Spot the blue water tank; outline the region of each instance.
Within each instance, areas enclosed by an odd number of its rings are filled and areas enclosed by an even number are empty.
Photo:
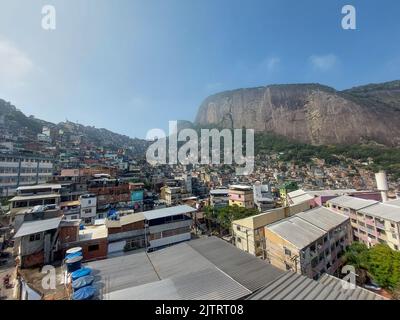
[[[73,281],[82,277],[87,276],[91,274],[91,269],[86,267],[82,267],[84,268],[80,268],[80,269],[73,272],[72,271],[71,277]]]
[[[66,260],[71,259],[75,257],[82,256],[82,252],[81,251],[79,252],[71,253],[66,255],[65,258]]]
[[[74,300],[90,300],[95,295],[96,291],[96,289],[92,286],[86,286],[74,292],[72,298]]]
[[[70,258],[66,260],[67,271],[70,273],[72,273],[76,271],[77,270],[81,269],[81,266],[83,257],[81,256],[77,256]]]
[[[72,287],[74,290],[75,291],[80,289],[84,287],[92,284],[94,280],[94,277],[90,275],[89,275],[77,279],[72,282]]]

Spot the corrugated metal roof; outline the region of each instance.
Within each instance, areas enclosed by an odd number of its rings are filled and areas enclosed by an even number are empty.
[[[127,299],[134,294],[138,300],[137,294],[144,295],[149,299],[156,298],[163,299],[170,298],[164,294],[170,294],[178,299],[238,299],[246,296],[282,275],[282,271],[259,259],[240,250],[220,239],[212,237],[199,239],[183,243],[147,254],[143,252],[136,252],[104,260],[91,262],[87,265],[92,268],[94,273],[104,285],[104,293],[109,293],[103,297],[116,298],[117,294],[109,295],[115,291],[125,290],[117,293]],[[149,294],[149,288],[158,288],[159,293]],[[168,281],[158,282],[168,279],[173,281]]]
[[[341,197],[334,198],[328,201],[328,203],[331,203],[342,207],[349,208],[350,208],[354,210],[359,210],[378,203],[380,202],[373,200],[369,200],[348,196],[339,196]]]
[[[139,251],[120,256],[92,262],[88,263],[88,266],[93,269],[93,274],[103,283],[104,287],[103,292],[110,292],[132,287],[160,280],[145,252]]]
[[[169,247],[163,250],[159,250],[148,254],[149,257],[153,264],[154,268],[162,279],[199,271],[214,267],[214,264],[202,256],[185,242],[177,245]]]
[[[319,282],[313,280],[301,275],[291,272],[287,272],[286,274],[249,297],[247,298],[250,300],[380,300],[384,298],[373,293],[358,287],[353,290],[344,288],[342,282],[344,281],[328,275],[324,275]]]
[[[379,204],[374,205],[361,210],[359,210],[359,212],[365,214],[389,220],[396,222],[400,222],[400,207],[398,206],[387,204],[383,204],[379,203]]]
[[[346,289],[343,284],[348,283],[343,280],[327,274],[324,274],[319,281],[320,283],[333,286],[335,290],[341,291],[344,295],[350,299],[363,300],[387,300],[386,298],[375,293],[358,286],[354,289]]]
[[[313,196],[340,196],[346,194],[354,193],[358,191],[355,189],[338,189],[336,190],[325,190],[311,191],[313,190],[306,191],[304,191]]]
[[[168,278],[163,280],[110,293],[106,295],[106,299],[131,300],[236,300],[251,294],[251,292],[215,267],[211,267],[204,270],[172,278]]]
[[[285,239],[291,243],[299,249],[302,249],[323,236],[326,232],[312,224],[295,216],[294,217],[287,219],[271,225],[266,227],[270,230],[281,237]]]
[[[59,198],[60,196],[60,194],[58,194],[54,193],[55,194],[32,195],[18,196],[16,196],[9,200],[10,202],[21,201],[33,200],[42,199]]]
[[[289,200],[289,206],[297,205],[298,204],[309,201],[313,199],[314,199],[314,197],[306,193],[303,194],[295,196],[288,196]]]
[[[347,220],[349,220],[349,217],[335,212],[331,210],[324,207],[319,207],[312,210],[307,211],[299,213],[296,216],[301,218],[306,221],[326,231],[330,230],[341,224]]]
[[[47,219],[43,220],[29,221],[23,223],[13,238],[17,238],[46,231],[48,230],[57,229],[62,219],[62,217],[56,217],[58,218]]]
[[[251,291],[253,292],[279,277],[284,272],[270,264],[245,252],[238,249],[232,245],[222,240],[215,237],[211,237],[209,238],[196,240],[186,243],[208,260],[235,280]]]
[[[180,205],[182,206],[178,206],[166,208],[143,212],[143,214],[147,220],[151,220],[159,218],[166,217],[183,214],[187,213],[191,213],[196,211],[196,209],[192,207],[185,205]]]
[[[47,189],[45,188],[59,189],[61,188],[61,184],[38,184],[40,185],[26,186],[21,186],[16,189],[18,191],[30,190]]]
[[[393,200],[386,203],[388,204],[398,206],[400,206],[400,199],[395,199],[397,200]]]
[[[224,195],[229,193],[229,189],[213,189],[215,190],[210,190],[210,194],[213,195]]]

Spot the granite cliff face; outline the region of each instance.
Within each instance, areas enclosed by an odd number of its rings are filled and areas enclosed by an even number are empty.
[[[371,142],[393,146],[400,146],[400,81],[361,87],[339,92],[332,88],[316,84],[274,85],[263,87],[236,90],[224,92],[208,97],[201,105],[195,121],[196,125],[215,125],[228,128],[251,128],[259,132],[272,132],[297,141],[318,145],[323,144],[351,144]]]

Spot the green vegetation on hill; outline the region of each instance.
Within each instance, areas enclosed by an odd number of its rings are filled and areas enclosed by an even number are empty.
[[[312,158],[324,159],[327,165],[333,165],[342,163],[346,164],[348,159],[359,160],[357,161],[369,163],[366,168],[376,172],[380,170],[386,170],[389,174],[393,174],[395,179],[400,179],[400,149],[374,145],[353,145],[347,146],[339,145],[317,146],[291,141],[286,138],[272,134],[266,133],[261,133],[255,135],[255,151],[256,155],[274,153],[280,153],[280,160],[285,161],[291,161],[297,164],[302,165],[312,162]]]

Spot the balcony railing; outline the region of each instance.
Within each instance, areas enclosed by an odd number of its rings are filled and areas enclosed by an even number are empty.
[[[385,224],[376,220],[375,224],[377,228],[384,230],[385,230]]]
[[[375,222],[374,219],[365,218],[365,223],[371,225],[371,226],[375,226]]]
[[[377,234],[378,238],[385,241],[387,240],[387,235],[378,231]]]

